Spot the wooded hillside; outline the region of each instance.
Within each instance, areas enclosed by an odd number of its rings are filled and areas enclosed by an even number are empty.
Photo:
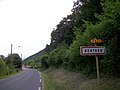
[[[52,66],[57,68],[58,67],[62,67],[68,70],[77,72],[81,72],[86,75],[92,76],[96,75],[95,57],[93,56],[84,57],[80,55],[80,46],[95,46],[89,41],[94,38],[101,39],[105,42],[96,45],[101,46],[105,46],[106,48],[106,55],[102,56],[99,57],[100,69],[101,76],[102,75],[111,75],[115,77],[119,77],[120,75],[120,34],[120,6],[120,1],[118,0],[78,0],[73,4],[72,14],[71,14],[66,17],[64,17],[52,32],[51,35],[51,41],[50,45],[47,45],[45,49],[46,53],[39,57],[39,61],[41,62],[41,67],[44,68],[48,68]]]

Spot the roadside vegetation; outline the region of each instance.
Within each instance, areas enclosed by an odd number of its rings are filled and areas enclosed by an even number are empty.
[[[14,76],[22,72],[23,71],[19,71],[15,72],[8,74],[0,76],[0,79],[8,78],[9,77]]]
[[[17,54],[11,54],[13,55],[8,55],[8,57],[3,57],[5,56],[1,55],[0,60],[0,79],[8,77],[17,73],[20,71],[21,71],[22,67],[22,61],[19,55]]]
[[[43,78],[42,82],[42,86],[43,90],[64,90],[64,88],[59,85],[55,80],[55,79],[52,78],[48,75],[43,72],[40,74],[42,74],[42,78]]]
[[[51,34],[51,44],[46,46],[46,53],[42,55],[39,59],[41,63],[41,67],[44,68],[54,67],[59,68],[57,67],[62,67],[68,70],[76,72],[81,72],[86,75],[89,76],[96,76],[96,70],[95,57],[93,56],[81,56],[80,53],[80,46],[95,46],[90,41],[95,38],[100,39],[101,39],[105,42],[96,45],[99,46],[105,46],[106,48],[106,54],[103,56],[98,56],[100,65],[100,72],[102,76],[107,76],[120,77],[120,61],[119,63],[120,57],[120,19],[119,21],[120,15],[120,1],[118,0],[84,0],[77,0],[79,1],[75,2],[72,10],[72,13],[62,20],[60,22],[56,27],[56,28]]]
[[[72,13],[66,17],[63,18],[59,23],[53,30],[51,34],[51,41],[49,45],[47,44],[44,50],[44,53],[38,54],[36,56],[34,55],[29,58],[25,59],[25,64],[30,64],[33,66],[31,67],[39,68],[44,71],[45,70],[51,68],[49,67],[62,68],[71,72],[78,73],[82,73],[80,74],[84,75],[91,80],[96,79],[96,66],[95,57],[93,56],[81,56],[80,53],[80,46],[93,46],[95,45],[90,42],[93,38],[100,39],[105,42],[96,45],[99,46],[105,46],[106,48],[106,54],[103,56],[98,56],[99,60],[100,77],[104,87],[104,84],[107,89],[104,90],[112,90],[117,85],[113,84],[109,83],[110,82],[104,83],[108,80],[112,80],[108,77],[111,77],[113,82],[113,83],[117,82],[118,85],[116,90],[120,90],[119,84],[120,74],[120,23],[120,1],[118,0],[78,0],[74,2],[72,10],[71,9]],[[45,73],[48,75],[52,78],[52,76],[56,75],[58,72],[57,72],[53,74],[55,75],[50,76],[50,73]],[[71,79],[70,78],[68,74],[68,84]],[[66,88],[67,86],[66,82],[63,84],[63,88],[65,84]],[[35,57],[32,60],[31,57]],[[93,88],[90,90],[94,90]],[[59,76],[58,79],[60,78]],[[60,81],[55,81],[58,82]],[[113,87],[111,86],[114,85]],[[68,90],[70,89],[65,89]],[[75,89],[78,90],[80,89]]]
[[[43,90],[98,90],[97,84],[97,80],[96,79],[92,79],[88,78],[83,75],[82,74],[68,71],[62,68],[57,69],[55,68],[50,68],[48,69],[43,72],[42,73],[43,82],[42,80],[43,85],[41,86],[43,86]],[[120,88],[120,79],[106,78],[101,78],[100,83],[100,90],[119,90]]]

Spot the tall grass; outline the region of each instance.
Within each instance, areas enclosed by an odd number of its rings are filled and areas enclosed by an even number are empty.
[[[43,90],[66,90],[64,88],[59,85],[58,84],[53,78],[42,72],[41,74],[43,79],[42,86]]]
[[[100,81],[100,89],[98,89],[97,80],[98,79],[87,79],[87,78],[82,76],[81,74],[77,73],[70,72],[63,69],[49,69],[41,73],[42,74],[43,82],[43,90],[120,90],[120,79],[112,79],[110,78],[106,79],[107,78],[101,78]]]

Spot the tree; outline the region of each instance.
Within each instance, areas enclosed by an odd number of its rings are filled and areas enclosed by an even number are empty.
[[[33,68],[35,68],[36,65],[35,60],[30,60],[26,63],[29,63],[27,64]]]
[[[120,71],[120,61],[119,63],[120,57],[120,35],[119,37],[120,29],[120,20],[119,22],[120,14],[120,1],[118,0],[105,0],[103,4],[102,2],[103,10],[104,12],[100,15],[96,14],[96,18],[100,19],[98,23],[93,24],[90,22],[86,22],[85,26],[86,28],[85,32],[89,35],[89,38],[99,38],[103,40],[104,42],[105,47],[106,45],[106,50],[107,52],[103,59],[101,61],[101,71],[105,74],[107,74],[115,76],[115,77],[119,77]]]
[[[6,64],[11,67],[18,68],[20,68],[21,70],[22,66],[22,61],[19,55],[15,53],[15,54],[10,55],[7,57],[6,58]]]
[[[44,69],[48,68],[49,66],[47,63],[48,58],[48,54],[43,54],[45,55],[41,56],[40,61],[41,59],[41,67]]]
[[[57,48],[52,51],[47,55],[49,55],[46,61],[47,62],[49,66],[53,66],[57,68],[57,67],[61,67],[65,59],[66,52],[68,48],[68,46],[66,44],[62,43],[63,44],[59,44]]]
[[[0,59],[0,76],[2,76],[8,74],[9,70],[9,68],[5,63],[3,59]]]

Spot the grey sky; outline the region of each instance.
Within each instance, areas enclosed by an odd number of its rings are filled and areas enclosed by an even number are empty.
[[[0,54],[7,56],[10,51],[10,45],[13,44],[13,53],[23,54],[23,58],[25,58],[45,48],[46,44],[49,44],[50,42],[50,35],[53,29],[60,21],[64,17],[65,17],[72,12],[71,11],[73,5],[73,1],[76,1],[74,0],[0,0]],[[19,46],[21,47],[18,47]]]

